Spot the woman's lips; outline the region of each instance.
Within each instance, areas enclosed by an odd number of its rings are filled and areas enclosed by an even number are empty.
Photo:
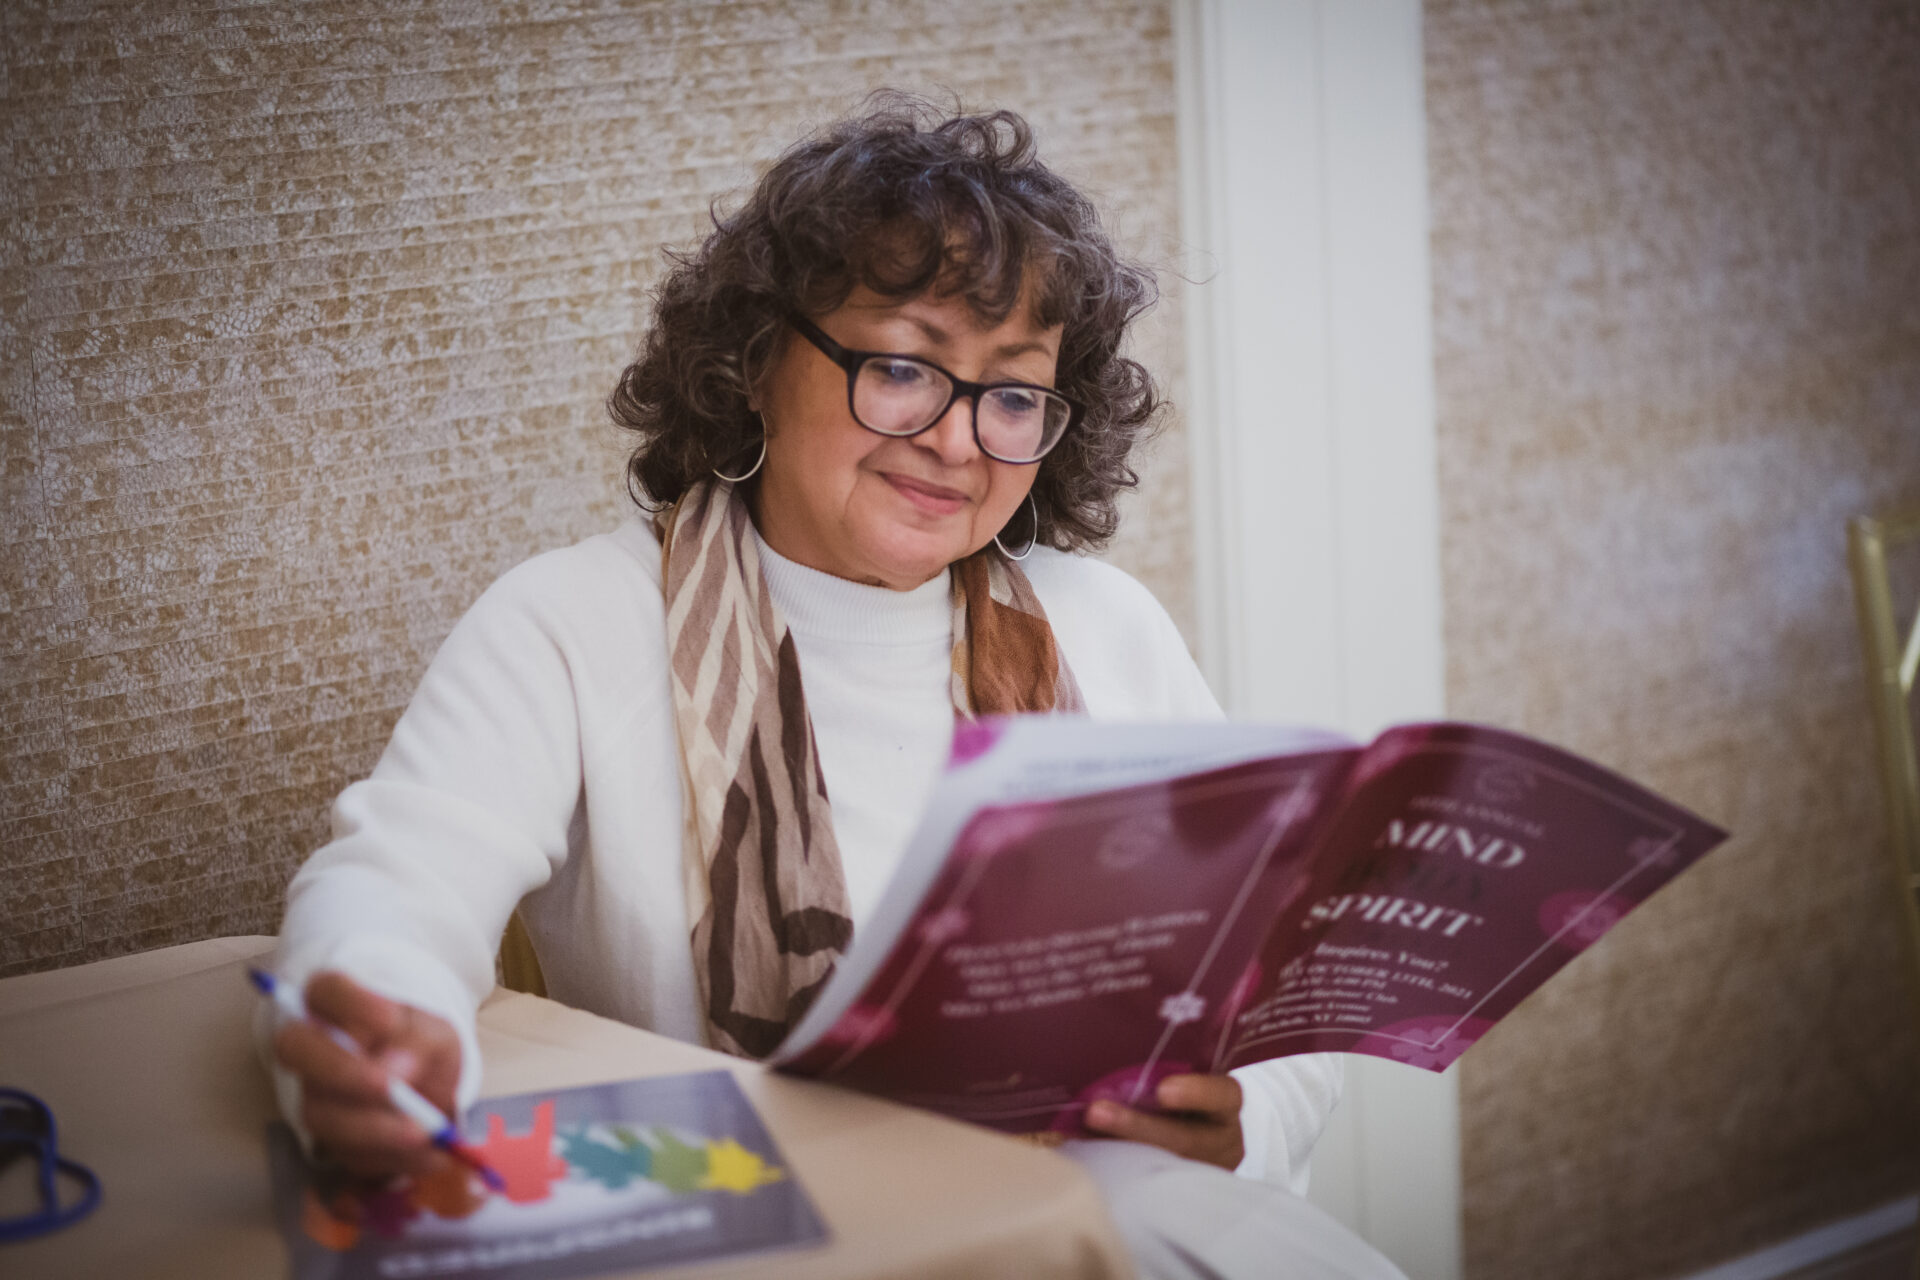
[[[970,501],[967,495],[960,491],[895,473],[881,473],[883,479],[918,509],[930,515],[950,515],[963,509]]]

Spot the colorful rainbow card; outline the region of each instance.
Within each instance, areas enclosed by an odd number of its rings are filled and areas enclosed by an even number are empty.
[[[268,1133],[276,1216],[289,1248],[294,1280],[410,1280],[417,1277],[517,1280],[584,1276],[824,1241],[827,1231],[730,1073],[713,1071],[482,1100],[466,1116],[465,1137],[504,1178],[505,1190],[493,1193],[466,1167],[450,1163],[442,1174],[378,1188],[305,1163],[290,1130],[277,1122]]]

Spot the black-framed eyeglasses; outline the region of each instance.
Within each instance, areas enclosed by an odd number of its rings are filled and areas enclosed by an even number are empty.
[[[1084,407],[1052,389],[1034,384],[1006,381],[983,383],[964,380],[933,362],[911,355],[846,349],[804,317],[794,313],[787,318],[792,327],[847,373],[849,412],[863,428],[891,437],[912,437],[934,426],[962,397],[971,400],[974,438],[983,453],[997,461],[1016,464],[1037,463],[1081,419]]]

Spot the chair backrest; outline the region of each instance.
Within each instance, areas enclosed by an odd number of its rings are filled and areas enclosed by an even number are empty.
[[[1920,610],[1910,622],[1903,622],[1895,602],[1889,557],[1920,552],[1920,507],[1852,520],[1849,532],[1849,549],[1883,785],[1887,802],[1892,852],[1900,899],[1910,937],[1915,975],[1916,1002],[1920,1002],[1920,765],[1916,761],[1914,694],[1920,671]]]
[[[497,976],[500,985],[510,990],[545,997],[547,993],[544,977],[529,935],[517,910],[510,918],[498,955]]]

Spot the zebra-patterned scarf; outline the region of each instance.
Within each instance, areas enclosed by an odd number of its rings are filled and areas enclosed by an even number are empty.
[[[686,784],[685,874],[694,963],[710,1044],[737,1055],[759,1058],[771,1053],[819,991],[852,938],[846,887],[793,638],[769,595],[745,497],[731,484],[709,480],[696,486],[660,518],[672,692]],[[953,702],[961,717],[1029,711],[1079,711],[1081,698],[1027,577],[992,546],[953,566]]]

